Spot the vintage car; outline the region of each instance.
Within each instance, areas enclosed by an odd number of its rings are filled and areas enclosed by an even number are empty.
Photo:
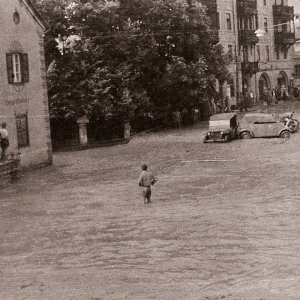
[[[236,113],[220,113],[211,116],[209,122],[209,130],[205,135],[204,139],[204,143],[213,142],[228,142],[233,139],[235,139],[238,137],[237,130],[237,117]]]
[[[247,113],[241,118],[239,122],[238,133],[239,137],[242,138],[247,139],[255,137],[276,137],[289,138],[293,131],[288,127],[281,121],[279,116],[265,113]]]

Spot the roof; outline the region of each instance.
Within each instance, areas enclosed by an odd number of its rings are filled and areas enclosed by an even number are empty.
[[[210,117],[210,121],[225,120],[230,120],[232,117],[236,116],[236,113],[220,113],[218,114],[213,115]]]
[[[246,113],[241,119],[241,121],[245,120],[250,121],[256,121],[261,120],[268,121],[266,120],[274,121],[274,119],[278,119],[280,118],[276,115],[274,115],[266,113]]]
[[[249,113],[245,114],[242,118],[249,119],[260,118],[258,119],[265,118],[274,118],[274,115],[266,113]]]
[[[273,116],[272,114],[264,113],[259,113],[256,112],[252,113],[248,113],[244,114],[243,118],[244,117],[268,117]]]
[[[35,7],[30,0],[19,0],[21,1],[32,16],[33,18],[44,31],[48,28],[48,25],[43,19]]]

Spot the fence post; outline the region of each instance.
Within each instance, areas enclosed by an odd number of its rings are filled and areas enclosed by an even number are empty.
[[[131,121],[128,120],[124,121],[124,137],[125,139],[129,139],[130,137],[130,122]]]
[[[89,123],[89,119],[85,116],[84,116],[77,119],[77,122],[79,126],[79,134],[80,144],[84,146],[85,145],[86,145],[88,141],[87,136],[87,124]]]

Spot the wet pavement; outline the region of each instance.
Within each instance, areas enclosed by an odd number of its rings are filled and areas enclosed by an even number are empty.
[[[266,139],[237,140],[227,144],[203,144],[201,138],[205,131],[205,125],[193,128],[136,136],[127,145],[74,152],[55,153],[53,166],[24,174],[20,181],[1,190],[0,207],[0,300],[53,300],[145,299],[267,300],[300,299],[300,196],[299,175],[300,136],[297,132],[288,140],[278,138]],[[153,204],[143,205],[137,181],[142,163],[148,163],[150,170],[154,171],[159,180],[153,188]]]

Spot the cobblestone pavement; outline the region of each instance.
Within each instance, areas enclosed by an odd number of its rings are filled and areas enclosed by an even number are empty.
[[[139,299],[271,300],[300,299],[300,196],[299,175],[300,134],[295,132],[289,140],[270,139],[237,140],[227,144],[202,144],[202,138],[205,130],[204,126],[137,136],[127,145],[66,153],[55,153],[53,166],[23,174],[21,181],[1,190],[0,207],[0,300],[66,300]],[[137,181],[142,163],[148,163],[150,169],[156,173],[159,179],[153,190],[153,204],[143,205]]]

